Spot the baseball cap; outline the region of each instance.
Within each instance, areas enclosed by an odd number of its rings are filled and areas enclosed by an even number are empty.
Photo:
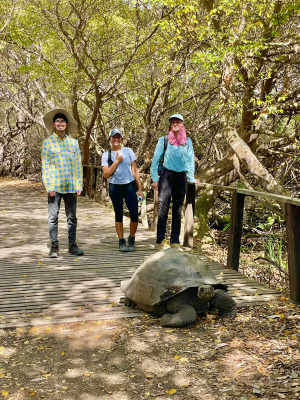
[[[119,134],[122,138],[123,137],[122,132],[117,128],[113,128],[109,133],[109,138],[112,136],[117,135],[115,134]]]
[[[175,113],[177,114],[174,114],[169,117],[169,121],[174,118],[180,119],[183,123],[183,118],[181,114]]]

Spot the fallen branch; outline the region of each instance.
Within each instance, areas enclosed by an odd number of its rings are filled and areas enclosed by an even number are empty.
[[[284,273],[288,278],[289,274],[281,268],[281,266],[272,260],[271,260],[267,258],[261,257],[259,257],[254,260],[254,261],[261,260],[267,261],[267,262],[276,267],[280,270],[280,272]]]

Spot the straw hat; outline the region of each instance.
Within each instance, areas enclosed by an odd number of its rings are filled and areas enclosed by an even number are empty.
[[[71,134],[75,134],[76,132],[77,123],[73,116],[65,110],[63,109],[54,109],[49,112],[43,117],[44,123],[49,133],[51,134],[56,131],[53,125],[53,119],[55,115],[59,113],[63,114],[67,117],[69,125],[66,131]]]

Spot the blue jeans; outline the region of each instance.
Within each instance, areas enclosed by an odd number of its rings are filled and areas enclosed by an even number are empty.
[[[123,200],[125,200],[130,216],[131,222],[138,222],[138,202],[136,192],[135,180],[125,185],[120,184],[109,184],[109,193],[113,206],[115,213],[115,222],[123,222]]]
[[[181,227],[181,221],[182,207],[186,191],[186,172],[178,172],[164,168],[163,169],[159,181],[158,189],[159,197],[159,211],[157,227],[157,243],[161,243],[165,237],[166,227],[171,199],[173,203],[172,208],[172,219],[170,243],[179,243],[179,239]]]
[[[58,219],[61,201],[62,197],[64,199],[65,207],[65,212],[67,217],[68,231],[68,238],[69,246],[75,243],[76,239],[77,217],[76,219],[77,193],[57,193],[57,191],[53,197],[48,195],[48,223],[50,239],[52,246],[58,246]]]

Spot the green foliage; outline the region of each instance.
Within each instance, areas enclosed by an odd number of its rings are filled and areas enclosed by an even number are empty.
[[[272,227],[276,220],[275,220],[274,216],[268,216],[266,221],[259,224],[258,226],[261,230],[265,231],[266,230],[271,230]]]
[[[225,223],[225,227],[224,225],[223,231],[225,231],[229,229],[230,228],[230,224],[231,218],[229,215],[225,215],[224,214],[223,219]]]
[[[157,138],[165,133],[168,127],[168,115],[175,110],[185,115],[186,125],[193,140],[197,158],[201,160],[212,143],[210,153],[200,169],[219,160],[228,151],[228,145],[222,134],[221,123],[239,127],[241,131],[255,129],[257,121],[266,114],[264,127],[275,132],[273,136],[286,134],[285,106],[298,97],[295,91],[299,86],[297,49],[292,46],[285,47],[285,43],[295,42],[294,32],[298,25],[299,1],[254,0],[250,2],[219,0],[215,2],[196,0],[154,0],[150,1],[94,0],[18,0],[10,20],[11,3],[3,0],[3,10],[0,21],[5,28],[0,37],[0,70],[6,92],[1,99],[4,111],[0,118],[1,125],[10,129],[20,119],[28,119],[42,131],[42,116],[52,105],[78,111],[80,144],[86,139],[90,145],[91,158],[95,159],[107,148],[107,131],[116,124],[125,130],[125,141],[136,150],[140,167],[145,159],[151,160]],[[288,129],[295,130],[297,125],[296,115],[292,114]],[[97,94],[102,99],[96,108]],[[92,123],[90,137],[85,136]],[[217,130],[219,135],[211,142]],[[3,134],[0,140],[6,141]],[[92,122],[94,110],[96,117]],[[268,138],[259,140],[267,142]]]
[[[283,246],[282,239],[279,239],[275,237],[271,236],[270,238],[266,238],[264,241],[264,245],[266,257],[272,261],[276,262],[276,263],[286,271],[288,271],[288,263],[283,261]]]

